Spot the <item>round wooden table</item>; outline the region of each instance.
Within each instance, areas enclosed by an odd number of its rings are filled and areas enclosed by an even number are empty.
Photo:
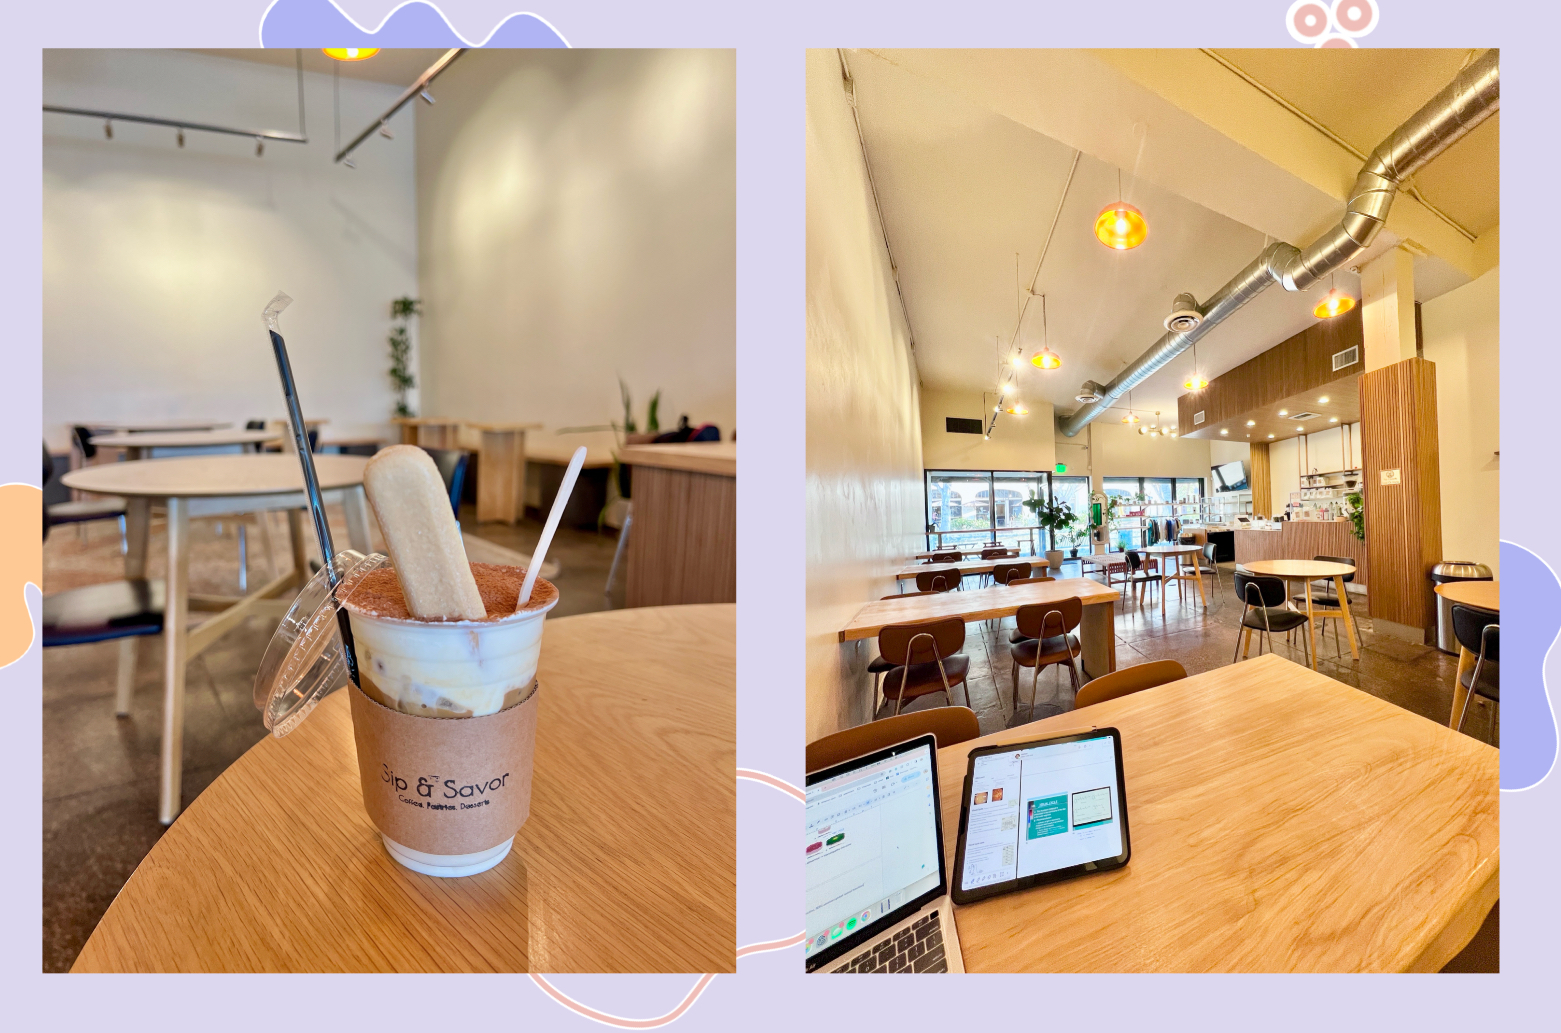
[[[1180,557],[1184,555],[1196,555],[1202,551],[1202,547],[1195,544],[1166,543],[1143,547],[1132,551],[1158,557],[1175,558],[1175,572],[1167,574],[1165,561],[1161,560],[1160,575],[1160,591],[1162,606],[1162,619],[1165,615],[1165,584],[1173,580],[1180,582],[1188,580],[1194,581],[1198,588],[1203,608],[1207,610],[1207,599],[1199,565],[1195,560],[1191,574],[1184,573]]]
[[[1454,603],[1489,611],[1499,613],[1499,581],[1492,580],[1452,582],[1436,585],[1435,592]],[[1457,727],[1459,713],[1463,706],[1468,690],[1463,687],[1462,677],[1474,667],[1477,657],[1460,643],[1459,660],[1453,683],[1454,700],[1449,722],[1450,727]]]
[[[211,451],[281,441],[282,433],[276,430],[219,430],[208,430],[105,434],[93,436],[92,443],[95,447],[125,449],[131,460],[154,458],[159,451],[174,452],[204,450]]]
[[[144,578],[152,501],[162,502],[167,512],[167,575],[164,631],[165,687],[161,749],[159,818],[165,825],[173,821],[181,806],[182,750],[185,665],[215,640],[252,615],[282,616],[287,606],[278,596],[286,589],[302,585],[308,579],[307,542],[299,513],[308,507],[299,459],[291,454],[233,454],[154,459],[88,466],[65,474],[61,479],[68,488],[126,498],[126,578]],[[188,522],[191,517],[220,516],[286,509],[292,546],[293,569],[243,597],[202,597],[200,607],[217,612],[193,628],[187,627],[191,605],[188,589]],[[345,509],[351,547],[365,554],[372,550],[366,501],[362,487],[365,457],[316,455],[315,462],[321,490],[327,501],[339,501]],[[134,665],[136,637],[122,640],[121,665]]]
[[[1239,564],[1241,568],[1254,575],[1278,577],[1288,582],[1300,580],[1304,585],[1310,652],[1311,669],[1316,670],[1316,618],[1311,591],[1312,582],[1318,580],[1330,580],[1334,582],[1339,601],[1339,616],[1345,627],[1353,660],[1359,660],[1359,648],[1349,607],[1348,595],[1343,578],[1353,574],[1356,569],[1353,565],[1315,560],[1257,560]],[[1246,637],[1250,644],[1250,630]]]
[[[93,433],[144,432],[167,432],[208,430],[231,427],[234,422],[197,418],[163,418],[165,419],[92,422],[83,424]]]
[[[363,806],[347,693],[333,693],[287,738],[260,741],[200,795],[131,876],[80,954],[73,971],[350,971],[733,972],[736,941],[735,603],[619,610],[552,619],[546,625],[539,670],[540,706],[531,811],[508,857],[489,872],[457,880],[417,875],[391,861]]]

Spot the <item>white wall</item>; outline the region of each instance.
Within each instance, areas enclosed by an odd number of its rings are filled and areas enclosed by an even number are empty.
[[[1421,305],[1424,357],[1436,364],[1441,495],[1442,544],[1444,557],[1486,563],[1499,576],[1499,334],[1499,269],[1493,269],[1474,281]]]
[[[1332,427],[1315,433],[1270,442],[1271,496],[1266,514],[1275,519],[1283,513],[1290,500],[1290,492],[1300,491],[1302,474],[1314,471],[1323,473],[1362,468],[1360,426],[1356,423]],[[1259,505],[1257,512],[1264,512]]]
[[[993,399],[977,391],[940,391],[925,387],[920,398],[923,461],[926,469],[1051,471],[1056,460],[1053,405],[1045,402],[1026,403],[1030,411],[1024,416],[1001,414],[989,440],[982,435],[952,434],[947,432],[946,418],[953,417],[991,420]]]
[[[82,421],[187,416],[235,421],[283,416],[285,410],[271,348],[258,315],[279,288],[296,299],[282,321],[305,415],[328,419],[325,438],[387,432],[394,401],[387,374],[390,301],[417,292],[412,120],[404,116],[394,121],[395,140],[376,139],[363,149],[356,171],[333,165],[331,77],[305,76],[308,144],[270,143],[258,159],[252,139],[190,132],[181,150],[171,128],[117,123],[108,141],[98,120],[43,114],[43,411],[46,437],[56,451],[69,447],[69,425]],[[45,103],[183,118],[222,125],[297,130],[297,102],[294,69],[206,55],[150,50],[43,51]],[[398,89],[344,78],[341,83],[343,131],[355,131],[390,104]]]
[[[725,439],[735,429],[735,54],[731,51],[471,50],[438,79],[437,104],[418,106],[417,197],[423,314],[423,414],[486,421],[538,421],[553,430],[622,420],[618,376],[630,385],[637,422],[651,394],[660,388],[662,430],[675,426],[679,414],[719,425]]]
[[[833,50],[809,50],[806,55],[806,652],[806,728],[808,741],[871,719],[872,680],[865,667],[877,651],[872,640],[840,645],[836,631],[865,603],[892,592],[894,562],[919,549],[924,517],[921,441],[916,368],[865,172],[853,118],[842,89],[838,60]]]
[[[1086,431],[1071,439],[1057,435],[1058,444],[1084,441],[1091,446],[1093,483],[1096,490],[1101,489],[1101,478],[1115,476],[1200,477],[1205,480],[1205,491],[1210,491],[1210,442],[1204,439],[1155,437],[1137,434],[1137,428],[1124,425],[1108,415],[1090,425]],[[1070,464],[1070,474],[1083,472],[1083,463],[1076,469],[1066,453],[1078,450],[1059,448],[1059,459]]]

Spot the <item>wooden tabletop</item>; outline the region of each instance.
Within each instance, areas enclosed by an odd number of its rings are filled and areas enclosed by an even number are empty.
[[[1115,602],[1120,598],[1116,591],[1087,578],[1071,578],[1039,583],[889,598],[870,603],[863,607],[839,633],[840,642],[875,637],[886,625],[924,619],[958,616],[968,622],[1014,615],[1022,605],[1056,602],[1066,598],[1077,597],[1086,605]]]
[[[1499,581],[1491,581],[1468,581],[1439,584],[1435,588],[1435,592],[1455,603],[1499,613]]]
[[[212,430],[121,433],[93,436],[92,444],[98,447],[125,448],[184,448],[250,444],[257,444],[280,440],[283,435],[279,430],[246,430],[216,429]]]
[[[539,672],[540,708],[531,813],[509,856],[491,871],[462,879],[439,879],[410,872],[391,861],[364,810],[347,695],[335,692],[288,737],[259,742],[194,800],[132,875],[85,946],[73,971],[348,971],[733,972],[735,965],[735,604],[613,610],[547,621]]]
[[[1320,580],[1351,575],[1357,570],[1353,565],[1321,561],[1280,559],[1276,560],[1255,560],[1242,563],[1238,566],[1251,574],[1277,577],[1288,580]]]
[[[542,430],[545,424],[539,422],[483,422],[457,421],[481,431],[498,432]]]
[[[691,472],[735,477],[737,468],[737,446],[735,442],[693,442],[680,444],[651,444],[628,446],[620,450],[619,459],[624,465],[647,466]]]
[[[1139,553],[1145,553],[1153,555],[1174,555],[1201,552],[1202,546],[1190,543],[1185,544],[1177,543],[1163,543],[1142,547],[1132,550]]]
[[[898,580],[914,579],[918,574],[933,570],[945,570],[951,567],[957,568],[962,576],[991,573],[995,565],[1028,562],[1036,572],[1034,576],[1044,575],[1050,564],[1044,557],[1014,557],[1000,559],[982,560],[978,559],[946,564],[922,563],[908,565],[900,569],[895,575]]]
[[[529,438],[526,442],[526,461],[567,465],[578,447],[584,444],[588,452],[582,468],[605,468],[614,465],[612,448],[583,441],[572,442],[565,439]]]
[[[126,496],[171,497],[223,497],[277,494],[304,490],[302,471],[298,458],[289,453],[194,456],[146,460],[90,466],[65,473],[60,480],[68,487],[90,492]],[[314,460],[321,490],[361,485],[368,457],[316,453]]]
[[[917,553],[912,556],[912,560],[927,560],[934,556],[957,553],[963,556],[979,556],[983,550],[996,547],[989,543],[975,546],[965,547],[951,546],[947,548]],[[1026,558],[1021,556],[1008,557],[1014,559]]]
[[[1271,654],[938,751],[946,858],[955,856],[962,786],[969,750],[1107,726],[1121,729],[1132,857],[1125,868],[993,898],[955,910],[961,949],[967,971],[1125,972],[1436,971],[1468,943],[1499,894],[1499,752],[1484,743]]]
[[[90,422],[80,424],[95,432],[169,432],[191,430],[204,430],[231,427],[234,421],[213,420],[198,418],[164,418],[166,419]]]

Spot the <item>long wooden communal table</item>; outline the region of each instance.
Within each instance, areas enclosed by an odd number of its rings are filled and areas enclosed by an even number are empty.
[[[1019,557],[989,560],[969,560],[954,564],[931,564],[923,563],[908,565],[896,572],[895,576],[898,581],[914,580],[917,576],[930,570],[956,567],[960,572],[961,577],[976,575],[991,574],[996,565],[1028,562],[1034,570],[1032,576],[1045,576],[1050,563],[1043,557]]]
[[[969,972],[1273,972],[1437,971],[1469,942],[1499,896],[1499,754],[1496,749],[1270,653],[1258,658],[942,749],[938,755],[945,856],[954,861],[967,754],[973,749],[1110,726],[1121,730],[1132,858],[1124,868],[958,906],[955,914],[965,967]]]
[[[882,599],[865,605],[838,634],[840,643],[876,637],[886,625],[911,621],[956,616],[968,622],[1013,616],[1024,605],[1051,603],[1077,596],[1083,604],[1083,616],[1079,630],[1083,676],[1086,681],[1116,670],[1114,619],[1114,605],[1119,593],[1087,578],[1071,578],[1038,583]]]
[[[1464,581],[1436,585],[1435,592],[1454,603],[1499,613],[1499,581]],[[1461,681],[1462,677],[1475,666],[1477,656],[1460,644],[1459,659],[1453,682],[1453,703],[1448,726],[1456,728],[1460,711],[1464,705],[1464,698],[1468,693]]]

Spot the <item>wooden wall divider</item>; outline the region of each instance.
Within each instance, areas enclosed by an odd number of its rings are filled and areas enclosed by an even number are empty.
[[[1250,487],[1252,492],[1252,515],[1272,516],[1270,510],[1272,503],[1272,487],[1269,444],[1265,442],[1249,444]]]
[[[736,477],[635,464],[633,479],[633,507],[626,562],[626,601],[629,606],[675,605],[694,603],[727,603],[736,601]]]
[[[1440,488],[1435,364],[1422,358],[1411,358],[1360,375],[1361,422],[1366,534],[1372,576],[1370,597],[1372,617],[1423,630],[1427,643],[1434,632],[1436,608],[1428,573],[1441,558]]]

